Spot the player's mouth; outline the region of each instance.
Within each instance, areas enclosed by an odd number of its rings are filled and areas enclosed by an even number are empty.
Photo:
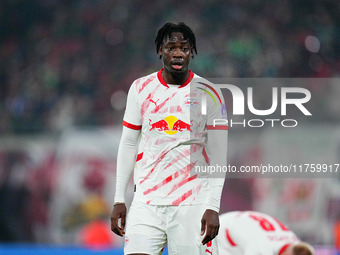
[[[181,70],[183,66],[183,63],[181,62],[176,62],[178,61],[174,62],[176,61],[172,62],[171,63],[171,67],[176,70]]]

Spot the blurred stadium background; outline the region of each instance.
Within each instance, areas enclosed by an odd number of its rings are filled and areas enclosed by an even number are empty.
[[[78,252],[121,254],[123,240],[114,236],[109,230],[109,217],[113,202],[116,158],[127,91],[134,79],[158,70],[161,66],[154,45],[155,35],[160,26],[169,21],[184,21],[196,31],[198,54],[192,62],[191,69],[204,77],[262,78],[267,77],[340,78],[340,6],[338,0],[282,0],[172,1],[59,0],[1,0],[0,6],[0,254],[70,254]],[[340,245],[340,179],[319,178],[297,179],[243,179],[227,179],[223,194],[221,211],[256,209],[269,213],[285,222],[303,239],[315,245],[319,254],[335,254]],[[278,143],[284,144],[280,150],[289,151],[303,160],[305,155],[322,160],[326,158],[335,163],[340,163],[340,88],[339,79],[326,86],[311,84],[307,87],[312,93],[313,120],[301,132],[293,133],[262,129],[255,132],[230,129],[229,164],[251,165],[272,157],[271,148]],[[128,195],[130,202],[132,197],[132,187]]]

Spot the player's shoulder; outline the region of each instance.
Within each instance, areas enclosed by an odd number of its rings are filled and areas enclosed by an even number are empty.
[[[141,80],[139,81],[147,80],[151,78],[156,78],[158,73],[157,71],[152,73],[151,73],[143,76],[135,80],[136,81]]]
[[[209,92],[213,94],[218,94],[220,97],[221,95],[221,91],[217,85],[216,85],[211,81],[196,74],[195,74],[193,78],[191,87],[197,89],[203,90],[204,91]]]
[[[144,87],[153,81],[157,78],[157,72],[154,72],[149,74],[138,78],[134,80],[131,86],[132,87],[137,88],[135,89],[139,89],[143,87]]]
[[[208,80],[209,79],[204,78],[201,76],[195,73],[194,74],[191,84],[195,86],[205,86],[207,85],[214,86],[213,83]]]
[[[227,118],[226,115],[226,108],[225,101],[224,97],[220,88],[212,82],[205,78],[203,78],[197,75],[198,76],[194,76],[191,87],[191,91],[195,94],[203,96],[204,95],[208,97],[207,101],[209,106],[213,106],[216,110],[215,106],[222,107],[222,114],[226,116],[224,117]]]

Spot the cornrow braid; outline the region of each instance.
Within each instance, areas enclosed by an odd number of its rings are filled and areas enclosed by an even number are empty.
[[[163,43],[164,40],[170,37],[171,33],[175,32],[179,32],[183,34],[183,39],[188,40],[191,47],[191,53],[194,54],[194,51],[197,56],[196,40],[195,35],[191,29],[192,28],[188,27],[184,22],[177,23],[179,24],[169,22],[159,29],[155,40],[156,47],[156,51],[158,54],[159,49]]]

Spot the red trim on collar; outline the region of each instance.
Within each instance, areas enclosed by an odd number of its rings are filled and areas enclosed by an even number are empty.
[[[178,87],[179,88],[180,88],[184,87],[190,83],[194,76],[194,74],[190,69],[189,72],[189,77],[183,84]],[[164,80],[162,76],[163,67],[157,74],[158,79],[161,83],[163,85],[167,87],[168,89],[169,87],[165,81]]]
[[[283,245],[279,251],[278,255],[280,255],[292,244],[285,244],[284,247]]]
[[[194,74],[190,69],[189,71],[189,78],[181,85],[178,87],[180,88],[184,87],[190,83],[194,76]]]

